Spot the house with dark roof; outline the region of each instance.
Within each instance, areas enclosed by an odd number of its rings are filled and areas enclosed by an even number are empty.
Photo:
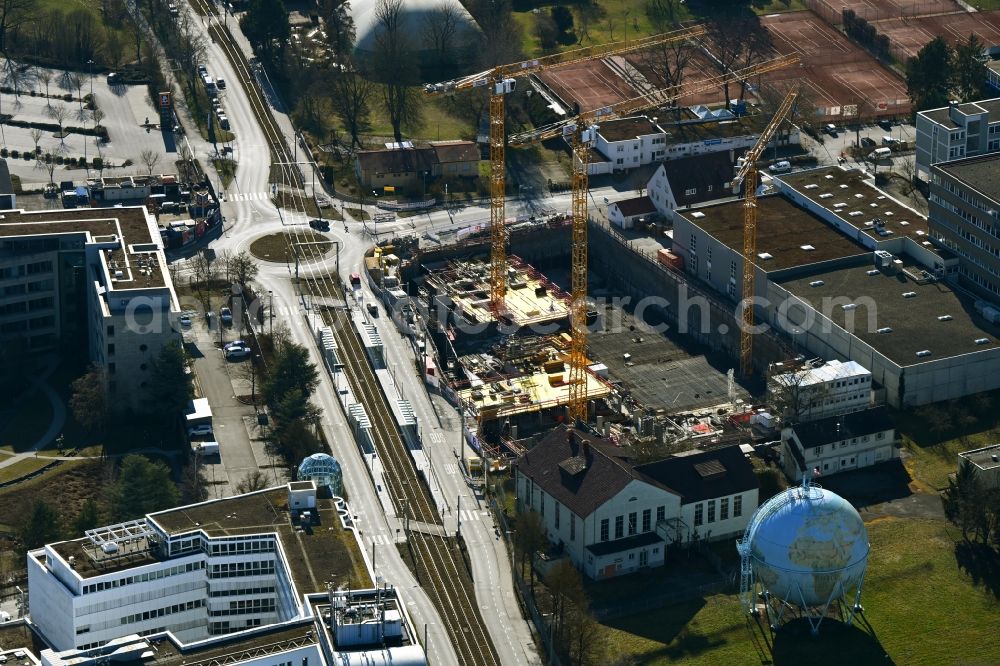
[[[732,197],[731,183],[734,172],[735,156],[734,151],[724,151],[687,157],[666,161],[659,166],[648,182],[647,187],[648,196],[659,214],[669,221],[673,221],[675,210],[697,205],[710,201]]]
[[[429,184],[431,179],[439,177],[452,177],[473,178],[478,177],[479,149],[473,141],[447,141],[431,142],[426,146],[415,146],[405,141],[402,147],[393,147],[382,150],[363,150],[357,152],[355,160],[356,173],[363,187],[381,189],[385,187],[421,189],[423,185]]]
[[[787,476],[794,482],[800,481],[806,473],[823,476],[871,466],[894,459],[899,457],[894,424],[885,405],[872,408],[794,424],[783,429],[781,438],[782,454],[782,466]]]
[[[613,202],[608,207],[608,218],[611,223],[623,229],[632,229],[636,223],[640,223],[645,219],[657,214],[657,209],[650,197],[646,196],[640,196]]]
[[[751,466],[737,447],[673,458],[641,466],[633,465],[622,450],[588,431],[561,426],[550,433],[516,462],[515,473],[518,512],[533,511],[540,515],[548,539],[591,579],[602,579],[662,565],[666,547],[700,538],[715,538],[741,533],[757,505],[757,481]]]
[[[606,121],[599,125],[594,149],[608,161],[595,162],[588,170],[590,174],[618,172],[636,168],[664,158],[665,132],[655,121],[643,116]]]

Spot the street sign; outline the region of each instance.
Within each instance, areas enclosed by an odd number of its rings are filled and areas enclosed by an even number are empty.
[[[383,188],[384,192],[395,192],[395,187],[393,186],[384,186]]]
[[[168,91],[166,92],[159,92],[159,104],[161,109],[166,109],[171,107],[172,103],[172,93]]]

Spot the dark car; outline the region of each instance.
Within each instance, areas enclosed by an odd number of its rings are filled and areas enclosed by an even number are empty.
[[[887,131],[891,131],[892,127],[891,121],[886,119],[882,119],[877,122],[877,125],[881,128]]]
[[[313,229],[318,231],[329,232],[330,230],[330,225],[328,220],[322,219],[311,219],[309,222],[309,226]]]
[[[861,137],[861,146],[865,148],[875,148],[877,144],[874,140],[868,137]]]

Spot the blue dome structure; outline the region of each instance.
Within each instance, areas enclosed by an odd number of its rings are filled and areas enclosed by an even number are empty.
[[[759,612],[758,597],[763,599],[772,627],[780,624],[786,611],[792,608],[799,617],[809,618],[814,634],[834,603],[843,613],[848,593],[854,593],[854,600],[844,620],[850,625],[855,613],[861,610],[860,599],[870,546],[866,528],[859,514],[848,501],[836,494],[806,481],[803,485],[790,488],[765,502],[753,515],[737,548],[741,556],[741,597],[748,611],[755,614]]]
[[[313,480],[318,487],[325,486],[329,487],[332,495],[336,497],[342,495],[343,487],[342,471],[339,462],[333,457],[324,453],[315,453],[304,459],[299,467],[297,476],[298,480]]]

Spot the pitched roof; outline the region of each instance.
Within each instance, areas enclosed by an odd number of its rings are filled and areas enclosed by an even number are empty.
[[[735,445],[697,454],[676,456],[659,461],[638,466],[634,469],[643,477],[672,489],[681,496],[681,503],[686,504],[719,497],[729,496],[758,488],[759,482],[751,464],[739,447]]]
[[[429,147],[399,149],[358,151],[356,156],[362,171],[373,171],[380,174],[389,173],[411,173],[430,169],[436,162],[436,157],[433,149]]]
[[[663,130],[646,116],[614,120],[605,122],[599,125],[598,133],[608,142],[624,141],[638,138],[640,136],[655,134],[662,134]]]
[[[811,448],[842,440],[876,433],[892,429],[894,424],[886,407],[882,406],[794,425],[792,429],[803,448]]]
[[[450,141],[430,142],[430,146],[433,148],[437,162],[442,163],[479,161],[480,155],[478,147],[476,143],[471,141],[455,140]]]
[[[668,488],[650,479],[641,478],[627,461],[620,450],[598,437],[581,430],[560,425],[517,461],[516,465],[520,473],[530,478],[541,489],[577,515],[586,517],[621,491],[632,481],[638,479],[672,493]]]
[[[617,201],[610,204],[617,207],[624,217],[632,217],[638,215],[655,214],[657,210],[651,199],[647,196],[641,196]]]
[[[666,161],[662,166],[674,197],[679,206],[691,205],[734,195],[728,186],[734,174],[734,164],[730,159],[728,150]],[[696,193],[689,195],[685,193],[692,188]]]

